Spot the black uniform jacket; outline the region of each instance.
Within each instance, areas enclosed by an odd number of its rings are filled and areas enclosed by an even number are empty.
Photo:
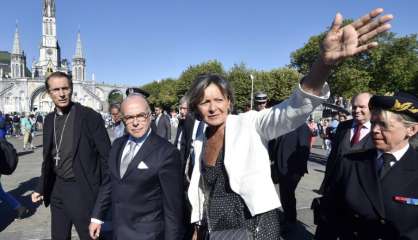
[[[113,232],[115,239],[126,240],[134,239],[151,240],[176,240],[182,238],[184,231],[183,227],[184,221],[183,175],[181,169],[181,164],[178,150],[171,144],[152,131],[135,156],[129,164],[125,174],[121,179],[120,174],[120,164],[123,151],[128,139],[127,135],[115,140],[112,146],[109,157],[109,164],[111,179],[111,194],[105,196],[107,205],[111,203],[112,209]]]
[[[308,173],[307,162],[309,158],[310,150],[310,140],[311,132],[307,124],[305,123],[293,131],[286,134],[276,139],[269,142],[269,149],[270,159],[274,162],[275,168],[273,171],[277,171],[281,175],[290,175],[295,174],[303,176],[306,173]]]
[[[332,181],[333,176],[341,158],[347,153],[354,151],[369,149],[374,148],[374,147],[370,133],[363,137],[360,142],[352,146],[351,147],[350,139],[351,129],[353,124],[353,120],[349,120],[342,122],[338,125],[334,139],[332,141],[332,147],[326,165],[326,171],[322,185],[325,191],[328,186],[328,182]]]
[[[410,147],[401,159],[394,165],[381,181],[377,175],[376,150],[372,149],[367,151],[347,154],[342,160],[337,173],[336,182],[332,184],[329,191],[324,196],[324,200],[321,204],[325,214],[324,221],[319,224],[316,239],[334,239],[338,236],[342,239],[418,239],[418,206],[411,203],[407,203],[405,199],[418,203],[418,154]]]
[[[73,170],[77,184],[85,197],[84,202],[74,204],[86,204],[92,211],[92,216],[101,220],[105,216],[100,216],[97,214],[103,207],[102,199],[97,199],[99,191],[109,191],[110,184],[110,180],[108,172],[107,160],[110,147],[110,142],[104,124],[102,117],[96,112],[90,108],[74,103],[73,110],[75,114],[73,140]],[[39,193],[43,194],[45,206],[49,205],[52,190],[56,176],[54,172],[54,161],[51,152],[53,145],[53,124],[55,111],[46,116],[45,121],[43,139],[43,159],[41,176],[35,191]]]

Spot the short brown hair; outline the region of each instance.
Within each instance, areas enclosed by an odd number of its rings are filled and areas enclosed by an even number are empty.
[[[189,98],[189,107],[191,111],[195,113],[196,117],[200,117],[198,113],[198,106],[200,102],[203,98],[205,89],[211,84],[216,85],[224,96],[230,101],[230,111],[234,110],[233,109],[234,99],[233,89],[229,82],[218,74],[201,74],[195,79],[187,95]]]
[[[45,83],[46,90],[49,92],[49,86],[48,81],[52,78],[66,78],[70,86],[70,89],[73,90],[73,83],[71,77],[67,74],[66,73],[57,71],[52,73],[46,78]]]

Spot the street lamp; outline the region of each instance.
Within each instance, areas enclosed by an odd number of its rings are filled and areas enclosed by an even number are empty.
[[[250,75],[251,83],[251,96],[250,109],[253,110],[253,99],[254,93],[253,95],[254,83],[254,77],[251,73]]]

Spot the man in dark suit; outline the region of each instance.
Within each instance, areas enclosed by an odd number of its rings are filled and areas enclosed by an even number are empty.
[[[372,110],[371,120],[372,124],[371,134],[375,148],[366,150],[360,150],[346,154],[341,160],[335,173],[335,181],[323,196],[320,209],[322,213],[318,221],[318,226],[315,238],[319,240],[340,239],[403,239],[407,240],[418,239],[418,155],[409,142],[418,132],[418,98],[409,94],[400,92],[392,96],[373,96],[370,100],[370,106]]]
[[[374,147],[370,133],[371,126],[370,121],[370,116],[371,116],[368,104],[370,99],[373,96],[369,93],[365,92],[357,95],[352,98],[352,111],[353,119],[339,123],[333,140],[332,141],[332,148],[326,164],[326,170],[324,178],[319,191],[323,194],[327,189],[332,181],[333,176],[339,162],[343,156],[347,153],[361,149],[368,149]]]
[[[296,203],[295,192],[296,188],[303,175],[308,172],[307,169],[307,162],[309,158],[310,150],[310,143],[311,131],[306,123],[293,131],[281,136],[269,144],[270,149],[269,154],[274,163],[273,171],[277,171],[278,182],[280,189],[280,198],[284,213],[284,221],[282,222],[283,232],[290,231],[297,221]]]
[[[188,110],[188,104],[186,96],[183,96],[180,101],[180,119],[176,138],[174,144],[180,152],[180,157],[182,165],[182,171],[184,174],[185,205],[186,205],[184,213],[185,213],[184,221],[185,231],[184,240],[190,240],[194,232],[194,224],[190,224],[191,211],[191,207],[187,198],[187,191],[189,184],[193,168],[194,163],[194,159],[193,150],[192,144],[196,136],[198,131],[203,131],[203,124],[194,117]]]
[[[128,134],[114,141],[109,157],[109,166],[111,178],[111,192],[103,192],[106,205],[112,204],[113,232],[115,239],[126,240],[134,239],[149,240],[180,240],[183,236],[183,213],[184,209],[183,186],[183,178],[179,153],[174,146],[150,129],[151,121],[150,117],[151,113],[148,103],[142,95],[131,94],[123,101],[121,109]],[[100,225],[93,222],[90,226],[90,234],[93,239],[100,233]]]
[[[161,137],[167,139],[165,140],[170,140],[171,138],[171,126],[169,117],[165,114],[163,108],[160,106],[156,106],[155,109],[155,120],[153,121],[152,128],[155,133]]]
[[[71,101],[73,88],[71,79],[65,73],[55,72],[46,79],[45,84],[48,93],[55,105],[55,110],[46,116],[43,138],[43,160],[40,180],[32,196],[32,202],[38,202],[43,200],[46,206],[51,205],[51,239],[70,239],[73,223],[81,240],[90,239],[88,228],[91,218],[102,218],[99,214],[104,206],[102,200],[98,196],[99,192],[107,191],[109,186],[109,177],[107,163],[108,154],[110,147],[109,139],[101,115],[91,109]]]

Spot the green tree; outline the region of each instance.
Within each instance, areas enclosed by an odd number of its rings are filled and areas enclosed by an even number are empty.
[[[241,110],[241,111],[245,109],[246,105],[250,104],[251,94],[251,79],[250,75],[253,74],[253,76],[255,72],[247,68],[244,63],[236,64],[228,71],[227,78],[230,82],[234,90],[235,103],[234,108],[236,110]]]
[[[113,93],[109,95],[108,102],[110,104],[118,104],[122,103],[123,99],[123,94],[119,92],[113,92]]]
[[[375,40],[379,42],[379,47],[365,53],[360,54],[337,65],[331,74],[328,80],[333,95],[350,97],[361,91],[369,91],[375,93],[381,94],[398,90],[411,91],[417,94],[418,90],[418,43],[416,34],[402,37],[398,37],[393,33],[386,33]],[[325,33],[310,37],[307,44],[291,54],[291,61],[290,66],[296,69],[302,74],[307,74],[310,68],[317,58],[320,50],[320,43]]]
[[[372,66],[371,70],[373,78],[370,87],[380,94],[388,92],[392,92],[398,90],[410,91],[416,93],[418,92],[418,88],[416,80],[418,73],[418,43],[416,34],[402,37],[397,37],[393,34],[390,34],[379,40],[380,46],[371,52],[371,58]]]
[[[176,93],[177,99],[180,99],[189,89],[192,83],[197,76],[201,74],[208,74],[212,73],[215,74],[219,74],[223,76],[225,76],[225,72],[222,64],[216,60],[211,60],[200,64],[189,66],[180,76],[177,82],[176,89]]]
[[[153,108],[156,105],[161,105],[164,109],[169,110],[170,107],[177,104],[178,100],[176,93],[177,80],[171,78],[167,78],[159,81],[155,81],[149,84],[142,86],[143,89],[150,93],[150,97],[148,99]]]

